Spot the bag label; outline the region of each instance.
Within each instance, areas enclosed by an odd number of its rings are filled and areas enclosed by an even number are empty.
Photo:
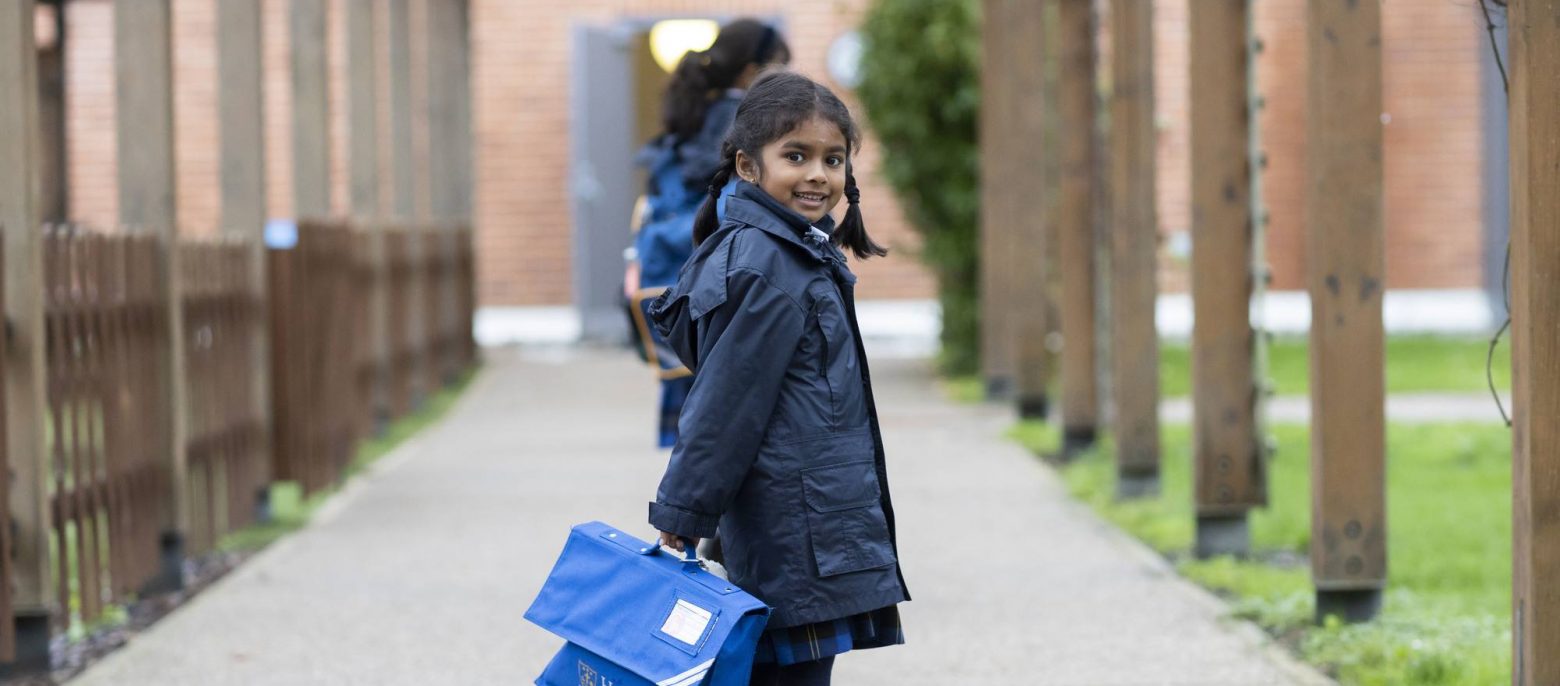
[[[697,646],[712,618],[711,612],[679,598],[660,629],[662,633],[691,646]]]

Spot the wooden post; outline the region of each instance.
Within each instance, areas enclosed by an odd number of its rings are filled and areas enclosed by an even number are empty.
[[[1250,320],[1253,231],[1250,196],[1247,30],[1248,0],[1206,0],[1189,4],[1190,48],[1190,122],[1193,222],[1192,280],[1194,307],[1193,355],[1195,496],[1197,523],[1196,554],[1205,557],[1222,554],[1243,554],[1249,551],[1248,510],[1266,503],[1262,458],[1254,412],[1257,390],[1253,373],[1253,332]]]
[[[1513,0],[1509,7],[1510,98],[1511,258],[1514,432],[1513,493],[1514,514],[1513,683],[1523,686],[1560,683],[1560,596],[1555,593],[1560,574],[1560,521],[1553,515],[1560,507],[1560,423],[1560,344],[1554,333],[1560,326],[1560,196],[1560,121],[1555,112],[1560,98],[1560,0]]]
[[[1364,621],[1377,613],[1387,572],[1384,436],[1384,351],[1382,309],[1384,266],[1381,5],[1379,0],[1308,0],[1307,191],[1306,196],[1308,273],[1312,313],[1310,333],[1313,504],[1311,554],[1318,620],[1333,613],[1349,621]]]
[[[410,228],[419,215],[417,172],[418,164],[415,147],[412,54],[412,30],[410,0],[388,0],[388,55],[389,121],[391,141],[391,169],[393,194],[390,205],[392,214],[403,228]],[[422,389],[422,380],[427,377],[421,366],[426,361],[413,354],[401,363],[414,368],[405,371],[411,381],[411,394],[414,406],[430,389]],[[422,341],[425,325],[422,307],[409,307],[406,317],[406,335],[409,341]],[[405,303],[423,303],[423,285],[413,272],[408,270]],[[422,251],[421,240],[409,238],[404,243],[405,254],[402,258],[407,264],[419,264]]]
[[[353,218],[366,232],[367,259],[370,271],[368,302],[368,340],[366,344],[370,362],[369,398],[374,426],[382,425],[389,417],[388,357],[390,348],[388,312],[387,263],[380,201],[378,54],[376,48],[377,0],[349,0],[347,7],[349,141],[351,205]]]
[[[442,255],[453,255],[454,226],[465,223],[471,217],[471,127],[470,114],[468,5],[466,0],[429,0],[427,4],[427,49],[429,145],[430,208],[440,232],[436,239]],[[458,294],[449,269],[441,272],[445,277],[432,286],[438,288],[439,321],[427,323],[443,337],[450,331],[456,318]],[[432,362],[448,383],[456,372],[457,346],[448,338],[440,347],[444,357]]]
[[[388,87],[390,139],[392,190],[391,206],[393,215],[404,221],[412,219],[416,211],[414,200],[415,195],[412,87],[409,0],[388,0]]]
[[[327,29],[327,3],[319,0],[292,0],[290,11],[290,44],[292,87],[294,217],[327,217],[331,212],[331,193]]]
[[[172,500],[163,520],[162,570],[149,586],[154,591],[181,589],[184,540],[189,527],[186,446],[186,393],[184,341],[176,215],[172,91],[172,40],[170,0],[146,0],[115,4],[116,89],[120,212],[121,223],[134,229],[155,232],[161,244],[157,278],[161,299],[167,308],[166,339],[162,363],[169,422],[163,454],[169,457]]]
[[[1063,456],[1069,456],[1092,445],[1097,437],[1098,403],[1095,345],[1095,288],[1094,229],[1096,219],[1094,177],[1096,173],[1095,138],[1096,99],[1093,3],[1089,0],[1061,0],[1058,15],[1060,60],[1058,94],[1060,164],[1058,248],[1061,285],[1059,308],[1062,343],[1060,379],[1063,427]]]
[[[1060,26],[1059,22],[1060,0],[1044,0],[1045,32],[1043,87],[1043,202],[1039,204],[1043,211],[1044,306],[1043,313],[1044,339],[1042,349],[1044,394],[1035,415],[1049,419],[1053,400],[1051,396],[1059,384],[1060,352],[1061,341],[1059,300],[1061,291],[1060,258],[1060,230],[1061,138],[1058,95],[1061,75]]]
[[[1116,409],[1113,425],[1118,461],[1118,496],[1126,498],[1157,494],[1159,487],[1159,357],[1155,318],[1158,239],[1155,184],[1156,159],[1153,75],[1152,0],[1111,0],[1112,37],[1111,164],[1112,191],[1111,268],[1112,371],[1113,399]]]
[[[427,6],[428,65],[429,169],[433,184],[430,190],[432,216],[441,221],[462,220],[468,217],[472,208],[471,195],[470,141],[471,133],[470,112],[468,6],[466,0],[429,0]]]
[[[65,63],[67,30],[63,0],[57,0],[47,5],[52,11],[54,37],[51,46],[38,52],[37,65],[39,95],[38,106],[43,145],[40,157],[42,196],[40,215],[44,222],[63,222],[67,219],[69,203],[68,156],[66,111],[67,72]]]
[[[42,300],[42,242],[38,196],[40,152],[38,145],[39,120],[34,22],[35,3],[30,0],[0,3],[0,91],[9,95],[0,99],[0,225],[4,238],[4,306],[10,341],[4,352],[5,461],[9,471],[0,505],[5,503],[14,535],[9,570],[16,654],[12,672],[47,671],[49,661],[50,617],[56,609],[48,553],[51,521],[48,497],[48,464],[45,452],[45,346]]]
[[[259,3],[254,0],[220,0],[217,7],[218,16],[217,35],[221,151],[222,233],[250,243],[250,289],[263,305],[266,299],[264,224],[266,220],[265,146],[263,113],[262,60],[262,21]],[[257,477],[261,487],[256,494],[257,522],[269,519],[269,487],[272,449],[271,375],[269,342],[265,326],[256,324],[253,333],[251,367],[254,411],[261,423],[260,432],[263,478]]]
[[[348,80],[350,195],[352,214],[358,218],[372,218],[379,214],[379,192],[377,55],[375,47],[375,36],[377,0],[349,0],[346,5]]]
[[[981,164],[980,263],[980,345],[981,371],[988,399],[1003,399],[1012,396],[1015,370],[1014,335],[1012,325],[1011,270],[1015,244],[1009,180],[1014,154],[1010,143],[1015,129],[1011,120],[1013,96],[1013,66],[1008,63],[1013,0],[983,0],[983,65],[981,78],[982,96],[979,137]]]
[[[1048,53],[1046,13],[1052,3],[1024,0],[1009,10],[1007,57],[998,67],[1007,73],[1013,132],[1004,145],[1004,154],[1010,156],[1013,171],[1000,179],[1011,218],[1008,224],[1014,241],[1009,259],[1013,262],[1010,305],[1015,361],[1016,398],[1020,417],[1044,418],[1048,411],[1049,354],[1047,348],[1049,302],[1052,296],[1047,258],[1047,233],[1053,216],[1048,185],[1051,160],[1055,155],[1047,130],[1047,73],[1051,66]]]

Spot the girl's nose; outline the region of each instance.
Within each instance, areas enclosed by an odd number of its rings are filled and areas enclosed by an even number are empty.
[[[821,162],[816,162],[807,166],[807,171],[806,180],[811,182],[822,183],[826,182],[827,178],[826,170]]]

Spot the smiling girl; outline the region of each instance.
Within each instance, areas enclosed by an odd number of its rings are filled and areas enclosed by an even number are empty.
[[[650,309],[659,331],[697,376],[680,419],[680,434],[649,514],[665,545],[678,550],[720,530],[730,580],[775,608],[757,654],[752,684],[828,685],[835,656],[846,651],[904,643],[896,604],[909,599],[900,570],[882,440],[854,306],[854,283],[842,247],[862,259],[887,253],[865,233],[851,161],[861,137],[845,105],[826,88],[797,73],[781,72],[762,77],[746,95],[723,147],[722,160],[694,226],[695,251],[674,285]],[[733,176],[739,179],[718,223],[715,206],[722,189]],[[849,207],[837,228],[830,213],[843,197]]]

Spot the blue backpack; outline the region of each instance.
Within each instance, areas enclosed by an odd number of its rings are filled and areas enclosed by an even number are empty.
[[[692,254],[692,228],[696,214],[707,195],[688,189],[684,179],[684,167],[675,146],[664,138],[648,151],[648,168],[652,192],[646,196],[647,210],[636,240],[636,248],[641,267],[641,287],[668,286],[676,282],[678,271]]]

